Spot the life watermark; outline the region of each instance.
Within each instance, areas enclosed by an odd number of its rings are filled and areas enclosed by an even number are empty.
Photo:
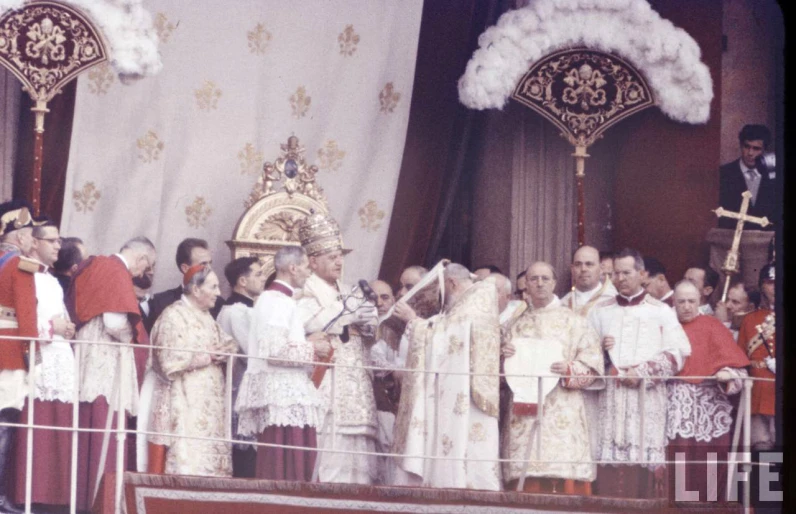
[[[753,503],[764,502],[783,502],[783,492],[773,487],[782,480],[778,468],[783,462],[783,453],[778,451],[744,452],[706,452],[697,459],[681,451],[674,451],[674,500],[678,502],[740,502],[739,490],[744,482],[749,482]]]

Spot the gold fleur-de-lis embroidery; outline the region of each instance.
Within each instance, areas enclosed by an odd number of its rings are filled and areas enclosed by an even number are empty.
[[[266,51],[269,44],[272,38],[272,34],[268,31],[262,23],[258,23],[255,28],[247,32],[248,47],[251,53],[258,55],[263,55]]]
[[[262,159],[264,159],[263,152],[257,151],[252,143],[247,143],[238,153],[237,156],[240,164],[241,174],[255,174],[260,172]]]
[[[361,223],[363,228],[370,232],[376,231],[380,227],[381,223],[385,216],[384,211],[380,210],[377,204],[374,200],[370,200],[362,207],[358,211]]]
[[[340,53],[345,56],[351,56],[356,50],[361,37],[354,31],[353,25],[347,25],[345,29],[338,35],[338,41],[340,48]]]
[[[327,140],[323,148],[319,149],[317,153],[319,160],[318,165],[321,170],[326,170],[335,171],[341,168],[343,158],[345,157],[346,153],[345,151],[339,149],[335,140]]]
[[[107,63],[103,63],[90,69],[87,75],[89,83],[89,91],[94,94],[98,95],[102,95],[106,93],[114,80],[114,75]]]
[[[443,434],[441,442],[442,442],[443,455],[446,456],[452,451],[453,447],[453,442],[451,438],[446,434]]]
[[[208,111],[217,108],[217,103],[222,94],[222,92],[213,81],[205,80],[203,85],[201,88],[194,91],[195,96],[199,109]]]
[[[197,196],[194,200],[192,204],[188,205],[185,209],[187,220],[190,226],[197,228],[204,226],[208,218],[213,212],[207,203],[203,196]]]
[[[156,32],[161,43],[167,43],[170,36],[176,27],[174,24],[169,21],[165,13],[160,12],[155,15],[154,25]]]
[[[466,414],[467,410],[468,403],[468,395],[460,391],[457,396],[453,411],[455,415],[460,416]]]
[[[461,353],[464,347],[464,342],[460,339],[454,335],[452,335],[449,340],[448,350],[448,354],[451,355]]]
[[[73,198],[76,210],[79,212],[86,212],[93,211],[94,207],[101,196],[100,192],[96,187],[93,181],[84,183],[82,189],[73,191]]]
[[[379,111],[386,113],[392,113],[397,105],[401,97],[401,93],[395,92],[393,82],[388,82],[384,87],[379,94],[379,99],[381,106]]]
[[[307,95],[306,90],[304,86],[300,86],[290,98],[290,102],[292,111],[292,116],[297,119],[299,119],[305,116],[311,104],[311,97]]]
[[[486,440],[486,432],[483,425],[480,423],[474,423],[471,427],[469,434],[469,440],[473,442],[480,442]]]
[[[140,151],[138,157],[140,159],[145,163],[149,163],[158,160],[160,153],[164,148],[164,143],[159,138],[156,132],[149,130],[145,135],[137,139],[137,146]]]

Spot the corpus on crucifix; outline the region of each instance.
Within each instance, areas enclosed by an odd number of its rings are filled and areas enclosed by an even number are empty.
[[[720,218],[725,217],[737,220],[735,231],[731,247],[722,266],[722,270],[726,275],[722,296],[722,302],[726,301],[728,291],[731,277],[739,272],[738,260],[739,256],[739,248],[744,227],[744,223],[749,222],[757,224],[764,228],[772,223],[765,217],[757,217],[748,215],[747,213],[752,195],[747,189],[742,195],[742,201],[740,212],[732,212],[720,207],[712,211]]]

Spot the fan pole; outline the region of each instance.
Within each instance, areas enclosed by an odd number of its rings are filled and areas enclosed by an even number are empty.
[[[574,155],[576,162],[576,168],[577,208],[577,227],[578,247],[585,245],[585,190],[584,182],[585,176],[585,159],[590,155],[586,153],[587,147],[584,145],[576,145]]]

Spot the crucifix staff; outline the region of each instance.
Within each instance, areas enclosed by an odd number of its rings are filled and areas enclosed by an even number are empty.
[[[742,201],[740,212],[733,212],[720,207],[712,211],[720,218],[725,217],[737,220],[735,231],[732,244],[721,269],[726,275],[721,302],[726,301],[731,277],[739,272],[739,267],[738,263],[739,255],[739,247],[745,222],[750,222],[765,227],[772,223],[765,217],[757,217],[748,215],[747,212],[752,195],[747,189],[742,195]]]

